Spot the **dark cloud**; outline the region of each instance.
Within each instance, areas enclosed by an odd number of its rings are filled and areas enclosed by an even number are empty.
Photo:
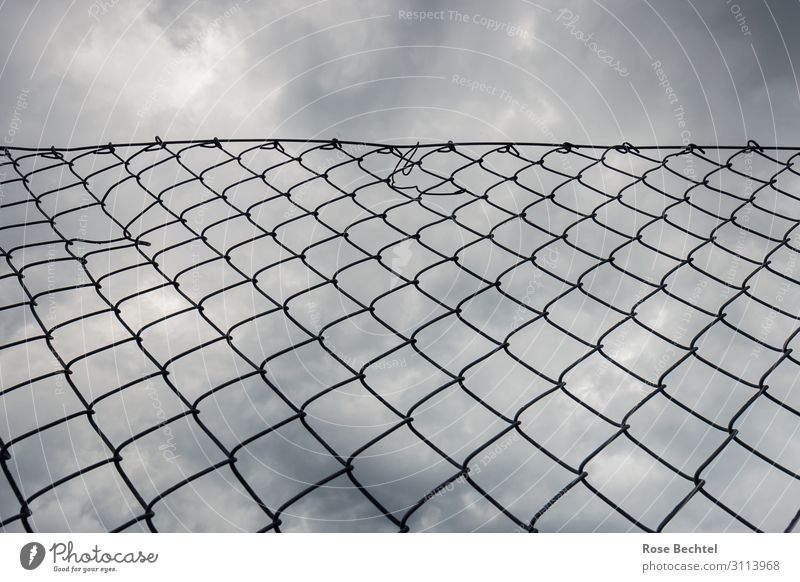
[[[269,526],[276,511],[284,531],[396,531],[401,524],[423,531],[518,531],[532,520],[541,531],[631,531],[656,528],[694,489],[693,475],[702,468],[706,486],[667,524],[670,531],[784,530],[797,509],[798,428],[794,361],[776,363],[796,326],[797,301],[784,289],[797,268],[795,252],[781,243],[800,216],[794,200],[769,187],[758,192],[760,207],[737,211],[740,201],[712,189],[750,193],[763,184],[731,170],[768,180],[782,166],[744,152],[683,200],[687,187],[727,161],[720,152],[677,157],[636,184],[632,178],[659,166],[662,157],[608,152],[609,170],[580,155],[531,147],[518,156],[477,146],[426,154],[421,164],[389,184],[382,180],[402,160],[390,153],[351,147],[303,153],[303,167],[276,149],[229,146],[240,162],[216,148],[140,151],[78,156],[71,167],[39,155],[2,166],[2,195],[0,220],[0,306],[25,302],[12,268],[25,268],[25,286],[38,300],[55,349],[73,371],[67,383],[28,305],[0,311],[0,346],[35,336],[35,341],[0,349],[1,389],[41,376],[35,383],[1,393],[0,439],[14,442],[9,471],[31,501],[32,525],[41,530],[91,531],[118,528],[154,505],[153,527],[167,531],[253,531]],[[784,3],[699,5],[626,2],[389,3],[187,2],[94,2],[3,6],[0,40],[6,54],[0,98],[5,146],[67,145],[193,137],[334,137],[393,142],[480,140],[616,143],[792,143],[799,93],[792,63],[797,10]],[[5,474],[0,477],[0,522],[20,510]],[[739,438],[708,466],[704,463],[728,437],[727,424],[735,423]],[[737,416],[767,375],[770,395]],[[47,222],[52,216],[62,236],[93,241],[66,248]],[[50,490],[48,485],[95,462],[103,464]],[[774,185],[792,192],[796,174],[783,171]],[[68,415],[70,420],[38,435],[28,432]],[[107,203],[81,210],[94,193]],[[774,270],[751,273],[769,256]],[[715,227],[716,244],[697,246]],[[18,176],[41,198],[34,205]],[[69,253],[87,254],[84,269]],[[318,213],[306,217],[292,202]]]

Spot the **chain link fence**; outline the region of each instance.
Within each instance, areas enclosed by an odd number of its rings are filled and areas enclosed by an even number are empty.
[[[800,176],[794,164],[800,149],[744,147],[601,147],[554,144],[463,143],[400,145],[298,140],[156,142],[67,149],[4,149],[0,161],[0,524],[8,531],[794,531],[800,518],[800,402],[796,351],[800,305],[797,271]]]

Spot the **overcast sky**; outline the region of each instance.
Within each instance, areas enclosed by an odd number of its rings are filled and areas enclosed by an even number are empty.
[[[27,105],[11,136],[17,145],[59,145],[192,137],[342,137],[367,140],[466,139],[634,143],[736,143],[752,139],[768,144],[791,141],[797,130],[799,89],[792,57],[797,55],[798,7],[792,2],[560,2],[331,2],[161,1],[1,2],[0,41],[2,52],[0,107],[9,130],[19,95],[23,93]],[[415,12],[429,10],[424,20]]]
[[[400,160],[393,152],[320,150],[292,159],[295,152],[230,145],[226,150],[205,148],[146,151],[134,148],[76,157],[72,167],[40,155],[1,165],[0,307],[43,292],[37,309],[47,328],[78,318],[53,332],[52,347],[73,372],[67,383],[28,305],[0,310],[0,391],[54,371],[54,376],[1,393],[0,439],[5,443],[51,421],[76,416],[10,446],[9,472],[32,502],[32,528],[59,531],[111,530],[143,516],[144,506],[187,477],[193,480],[155,503],[152,526],[161,531],[254,531],[272,522],[255,498],[281,513],[283,531],[396,531],[405,516],[412,531],[518,531],[533,520],[542,531],[634,531],[658,528],[669,517],[667,531],[785,531],[798,511],[800,460],[796,363],[784,351],[798,343],[796,285],[799,205],[780,191],[796,192],[799,176],[784,165],[792,151],[771,159],[751,151],[674,157],[609,152],[605,169],[588,157],[546,149],[429,151],[410,172],[387,179]],[[786,2],[435,2],[96,2],[0,2],[0,128],[5,146],[45,147],[195,138],[333,138],[382,142],[500,141],[608,144],[797,144],[799,90],[793,66],[800,7]],[[0,522],[17,532],[20,503],[5,475],[0,473]],[[108,462],[49,491],[46,486],[110,455],[102,433],[114,447],[136,436],[122,451],[121,472]],[[443,487],[466,461],[472,473]],[[682,201],[685,190],[708,174],[710,180]],[[695,471],[702,471],[704,494],[693,494]],[[87,421],[81,397],[93,405],[95,426]],[[765,381],[773,398],[751,399]],[[354,454],[352,474],[342,474],[343,460]],[[126,342],[95,355],[92,351],[122,339]],[[625,173],[649,177],[634,187]],[[757,190],[759,206],[740,204]],[[66,248],[62,239],[94,239]],[[608,443],[625,421],[630,431]],[[668,390],[648,398],[662,379]],[[741,442],[729,442],[731,422]],[[149,528],[140,518],[129,531]],[[581,184],[563,178],[582,172]]]

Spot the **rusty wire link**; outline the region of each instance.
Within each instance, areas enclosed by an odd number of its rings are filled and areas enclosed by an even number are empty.
[[[10,395],[52,380],[77,399],[81,406],[18,434],[0,433],[0,467],[19,510],[0,516],[0,525],[35,530],[35,501],[59,488],[109,466],[139,506],[135,516],[108,529],[121,532],[138,524],[157,532],[155,518],[163,499],[223,468],[261,514],[259,531],[282,531],[283,520],[302,499],[344,477],[396,531],[410,531],[413,516],[455,482],[465,483],[518,529],[535,533],[549,510],[581,487],[641,531],[661,531],[694,500],[704,498],[746,529],[761,532],[760,522],[708,490],[709,467],[734,442],[791,480],[800,480],[797,469],[740,434],[740,424],[754,403],[769,401],[798,422],[800,412],[769,384],[778,367],[800,365],[791,347],[799,331],[799,314],[781,300],[754,291],[755,279],[767,273],[796,294],[800,279],[772,265],[780,253],[797,253],[800,192],[783,185],[800,177],[793,165],[800,149],[765,148],[752,141],[742,147],[688,146],[670,148],[560,144],[462,143],[391,145],[330,140],[213,140],[171,142],[156,138],[155,142],[76,148],[4,148],[0,161],[0,315],[25,313],[24,337],[0,337],[0,365],[8,369],[16,348],[44,348],[56,364],[13,380],[0,376],[0,410]],[[391,510],[354,470],[370,448],[405,428],[450,467],[450,475],[401,512]],[[268,498],[239,467],[247,446],[295,422],[337,462],[338,468],[286,498]],[[573,476],[535,512],[521,515],[475,478],[476,459],[510,435],[522,439]],[[690,491],[654,523],[636,515],[592,478],[592,461],[621,439],[687,484]],[[141,492],[124,461],[134,445],[147,436],[186,419],[216,449],[207,464],[151,495]],[[678,466],[629,429],[638,412],[661,397],[720,435],[720,443],[692,472]],[[22,482],[18,446],[74,421],[86,422],[105,448],[103,458],[76,467],[33,491]],[[525,430],[524,415],[553,394],[561,394],[604,423],[610,435],[576,462],[563,457]],[[352,450],[338,450],[309,420],[309,408],[322,405],[338,388],[356,383],[395,419],[391,425]],[[442,392],[455,387],[502,426],[462,458],[455,458],[419,427],[414,417]],[[202,403],[248,379],[277,396],[291,413],[232,443],[215,433],[203,414]],[[183,408],[119,442],[107,433],[98,405],[155,379],[163,382]],[[509,358],[549,387],[508,414],[485,399],[465,379],[495,354]],[[675,393],[677,369],[688,362],[701,363],[752,392],[726,419],[711,418]],[[407,348],[448,379],[403,409],[370,384],[369,369]],[[622,415],[612,415],[576,391],[569,372],[597,357],[647,390]],[[347,376],[302,399],[274,380],[269,367],[276,359],[311,345],[321,349]],[[99,395],[78,385],[75,371],[92,357],[133,347],[151,364],[154,371],[107,387]],[[200,386],[184,386],[171,370],[177,362],[209,347],[222,345],[243,364],[232,379]],[[419,340],[425,330],[444,320],[456,322],[486,346],[479,355],[457,366],[431,356]],[[749,378],[702,350],[704,338],[722,329],[747,339],[770,359],[759,378]],[[329,338],[338,325],[365,316],[396,340],[392,348],[362,361],[342,352]],[[574,356],[556,372],[540,368],[511,345],[538,324],[576,345]],[[166,357],[145,340],[154,326],[189,313],[211,330],[209,338]],[[302,332],[303,337],[257,359],[238,339],[247,326],[276,314]],[[792,330],[779,346],[733,322],[727,312],[737,300],[746,300],[792,322]],[[638,313],[641,306],[654,299],[675,301],[708,322],[688,337],[673,337]],[[116,339],[69,356],[55,338],[73,325],[108,316],[122,332]],[[649,378],[622,356],[612,343],[626,342],[624,328],[664,344],[672,356]],[[380,316],[383,305],[408,292],[435,305],[440,314],[408,331]],[[304,297],[324,288],[353,308],[340,317],[310,327],[293,307]],[[552,315],[577,295],[614,316],[592,336]],[[494,294],[515,308],[513,320],[503,333],[477,323],[464,312],[483,294]],[[209,304],[242,287],[267,307],[224,322],[209,314]],[[393,284],[368,300],[341,279],[351,270],[367,264],[380,269]],[[165,289],[185,304],[145,323],[130,315],[136,300]],[[475,289],[455,302],[432,291],[421,280],[455,271],[470,277]],[[47,315],[52,296],[72,291],[93,297],[95,307],[61,322]],[[275,278],[274,268],[300,262],[309,276],[308,286],[277,296],[265,282]],[[703,305],[674,283],[676,273],[691,273],[722,289],[716,305]],[[549,284],[554,291],[540,306],[506,282],[522,268],[534,273],[532,293]],[[386,258],[399,245],[412,245],[428,255],[428,263],[411,273]],[[108,291],[110,281],[144,266],[155,276],[116,296]],[[231,275],[198,296],[185,281],[204,267]],[[638,286],[639,292],[600,293],[590,281],[600,273]],[[671,266],[650,277],[624,255],[635,249]],[[391,237],[376,250],[352,233],[376,222]],[[358,257],[341,264],[321,263],[312,256],[332,243]],[[736,276],[722,277],[702,256],[721,252],[736,265]],[[577,257],[568,266],[587,264],[573,276],[547,258],[556,247]],[[497,268],[476,270],[464,256],[489,248]],[[746,243],[731,246],[729,228],[745,239],[762,241],[766,250],[759,256]],[[48,270],[65,263],[77,272],[73,280],[62,280]],[[800,520],[800,499],[781,528],[790,533]],[[175,271],[165,265],[175,252],[194,256]],[[611,248],[585,242],[590,228],[600,232]],[[374,204],[370,188],[389,190],[394,198]],[[262,265],[261,249],[274,249],[282,257]],[[283,235],[300,230],[309,239],[299,246]],[[35,270],[48,268],[47,288],[35,282]],[[516,246],[504,234],[511,229],[524,233]],[[167,184],[152,178],[154,170],[174,176]],[[725,186],[736,179],[751,184],[741,191]],[[98,373],[89,379],[97,384],[116,380]],[[486,222],[469,219],[469,212],[494,217]],[[192,195],[180,205],[173,201],[188,188]],[[236,193],[252,188],[262,194],[248,198]],[[213,160],[203,167],[192,163],[194,156]],[[459,235],[432,236],[441,227]],[[135,258],[130,264],[117,262],[122,253]],[[272,162],[253,168],[260,155]],[[751,215],[768,218],[769,229]],[[669,243],[685,236],[681,249]],[[687,210],[693,219],[675,218]]]

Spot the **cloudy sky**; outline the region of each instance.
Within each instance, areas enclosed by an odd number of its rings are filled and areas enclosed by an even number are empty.
[[[797,7],[792,2],[673,2],[666,4],[643,1],[589,2],[406,2],[267,2],[99,0],[95,2],[3,2],[0,42],[2,49],[0,108],[9,129],[20,93],[27,105],[11,136],[18,145],[62,145],[195,137],[343,137],[368,140],[471,139],[608,143],[737,143],[751,139],[767,144],[790,142],[796,131],[799,91],[795,70]]]
[[[0,520],[6,530],[249,531],[519,531],[532,524],[541,531],[784,531],[796,525],[800,495],[798,361],[787,356],[798,341],[797,266],[800,176],[788,166],[794,152],[716,151],[664,158],[670,153],[483,146],[419,150],[405,173],[400,150],[233,144],[220,148],[130,148],[66,155],[72,163],[15,150],[0,160],[0,441],[9,453],[0,476]],[[795,144],[800,94],[792,60],[800,8],[788,3],[508,2],[146,2],[0,3],[0,129],[6,147],[46,147],[203,138],[333,138],[392,143],[483,141],[601,144]],[[33,515],[21,520],[23,500]]]

